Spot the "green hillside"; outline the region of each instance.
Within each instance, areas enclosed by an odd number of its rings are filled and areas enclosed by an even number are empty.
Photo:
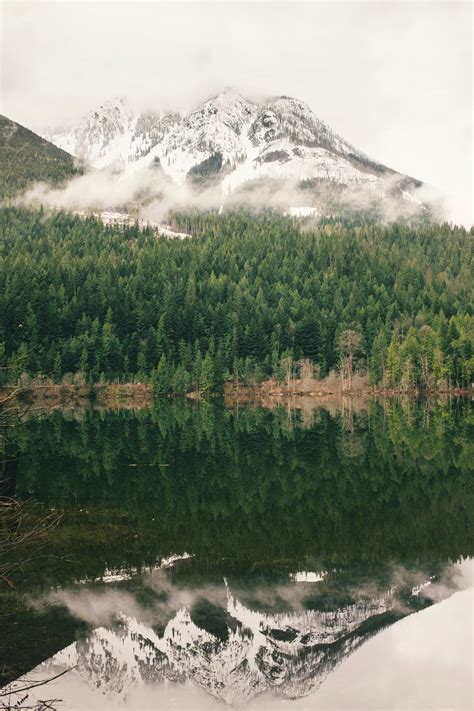
[[[0,335],[6,357],[18,365],[4,373],[15,383],[19,375],[51,374],[57,382],[78,372],[90,383],[102,381],[152,382],[158,394],[181,393],[193,388],[206,392],[222,389],[225,381],[252,383],[271,378],[303,377],[303,367],[324,376],[335,370],[369,376],[371,383],[404,390],[467,387],[474,376],[474,327],[471,235],[464,229],[446,224],[417,227],[325,221],[301,229],[297,222],[273,213],[174,214],[175,225],[193,237],[181,240],[160,238],[151,227],[140,230],[138,225],[105,227],[101,221],[60,212],[48,216],[42,211],[6,208],[0,211],[1,254],[0,261]]]
[[[42,181],[56,185],[79,172],[74,166],[73,157],[31,131],[0,114],[0,199],[11,197],[21,192],[37,181]]]

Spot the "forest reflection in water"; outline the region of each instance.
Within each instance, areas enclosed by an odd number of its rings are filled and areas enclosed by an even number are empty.
[[[62,687],[72,709],[73,685],[100,693],[103,703],[133,703],[128,708],[147,708],[142,692],[153,687],[163,706],[207,708],[199,694],[229,704],[253,704],[258,699],[318,699],[332,671],[378,632],[421,610],[420,619],[467,584],[460,573],[459,561],[473,555],[472,404],[466,400],[442,403],[409,400],[367,404],[361,409],[294,411],[245,408],[230,410],[217,403],[160,402],[154,409],[132,412],[54,413],[13,433],[19,457],[17,488],[20,496],[33,496],[47,507],[65,509],[63,519],[50,543],[51,559],[18,577],[16,594],[27,594],[32,606],[24,615],[23,641],[27,642],[45,620],[51,633],[51,649],[17,662],[16,671],[26,671],[48,657],[38,673],[45,674],[77,665],[73,675],[65,675]]]

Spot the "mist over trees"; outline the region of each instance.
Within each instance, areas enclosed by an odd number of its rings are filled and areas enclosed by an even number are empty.
[[[194,236],[181,241],[160,237],[150,228],[105,226],[98,220],[59,212],[48,216],[41,211],[7,208],[0,210],[0,229],[3,236],[0,276],[0,311],[5,355],[22,365],[6,372],[11,380],[44,374],[58,382],[81,378],[87,382],[110,381],[152,382],[157,394],[219,391],[226,380],[247,384],[272,377],[282,382],[314,373],[324,376],[336,369],[349,387],[354,373],[368,375],[370,384],[406,390],[466,387],[474,374],[474,339],[471,236],[463,228],[446,225],[411,226],[328,220],[304,229],[292,220],[273,213],[253,214],[237,211],[220,216],[207,213],[173,214],[173,223]]]

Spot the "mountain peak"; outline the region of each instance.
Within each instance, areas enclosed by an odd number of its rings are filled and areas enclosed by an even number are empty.
[[[227,85],[220,91],[215,95],[218,96],[222,96],[220,95],[226,96],[237,97],[242,98],[240,94],[231,86]]]
[[[250,101],[229,85],[184,115],[155,113],[135,114],[122,96],[114,97],[86,115],[73,130],[50,136],[52,142],[97,168],[110,167],[135,171],[159,163],[164,171],[174,182],[181,183],[190,178],[195,185],[197,175],[200,189],[221,183],[225,195],[244,183],[273,180],[289,182],[296,186],[326,182],[331,188],[335,183],[344,188],[369,190],[376,199],[395,192],[398,198],[408,200],[406,191],[416,185],[415,181],[388,169],[372,160],[352,146],[321,120],[305,102],[288,95],[273,96],[262,102]]]
[[[101,104],[99,108],[107,109],[114,108],[123,108],[128,106],[128,102],[126,98],[122,96],[117,95],[106,100]]]
[[[90,110],[83,118],[80,123],[84,123],[95,119],[104,120],[117,120],[123,118],[125,121],[133,119],[133,112],[127,101],[124,97],[117,96],[106,100],[97,107]]]
[[[212,96],[190,112],[190,116],[203,111],[220,112],[238,112],[243,110],[248,114],[252,113],[257,110],[257,105],[247,99],[231,87],[227,86],[220,92]]]

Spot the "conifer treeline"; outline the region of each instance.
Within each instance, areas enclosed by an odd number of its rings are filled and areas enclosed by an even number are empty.
[[[310,363],[322,377],[334,368],[350,377],[353,372],[368,372],[370,383],[400,388],[463,387],[471,382],[474,372],[474,321],[472,311],[472,236],[463,229],[445,224],[417,227],[327,221],[310,230],[302,230],[295,222],[275,214],[174,215],[174,222],[194,237],[180,241],[158,237],[153,230],[130,227],[105,227],[99,220],[62,213],[47,216],[40,211],[5,208],[0,211],[2,242],[0,264],[0,313],[4,354],[15,363],[2,377],[17,378],[23,373],[50,375],[56,382],[79,373],[89,381],[153,381],[157,393],[218,390],[229,377],[245,383],[270,377],[298,376]]]

